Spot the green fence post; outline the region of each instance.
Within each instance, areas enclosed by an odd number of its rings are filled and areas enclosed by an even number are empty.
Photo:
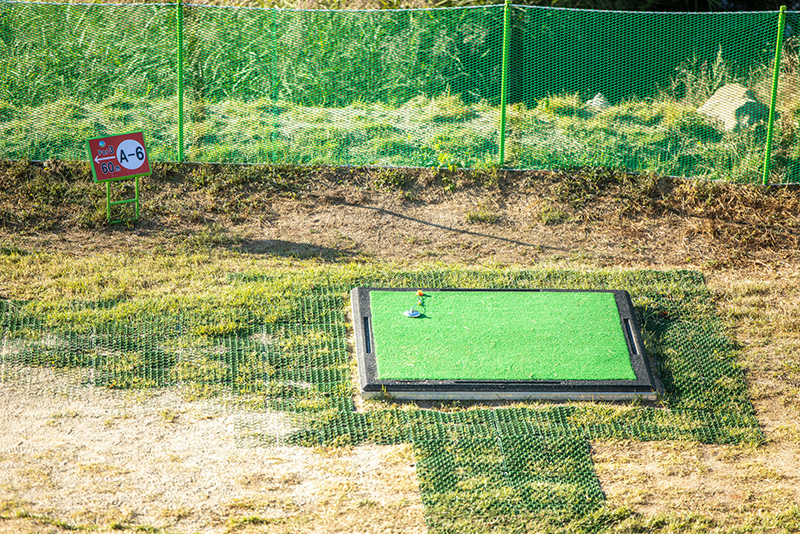
[[[178,122],[178,162],[184,161],[183,100],[183,21],[182,4],[181,0],[176,0],[177,32],[177,72]]]
[[[769,177],[771,162],[771,154],[773,135],[775,110],[777,101],[778,82],[779,78],[785,19],[786,6],[781,6],[779,14],[778,29],[774,67],[770,109],[769,112],[765,153],[763,183],[766,186],[769,182]]]
[[[278,61],[278,34],[277,30],[278,24],[278,8],[274,7],[272,9],[272,26],[271,24],[273,53],[270,77],[270,81],[271,87],[270,96],[272,107],[273,126],[272,127],[271,138],[272,142],[271,149],[269,154],[270,164],[277,164],[280,160],[281,155],[276,150],[279,129],[280,125],[279,120],[279,109],[277,103],[278,98],[277,77],[276,73]]]
[[[505,161],[506,112],[508,75],[508,68],[510,21],[510,0],[505,0],[504,11],[503,33],[502,56],[501,93],[501,106],[499,150],[499,165],[502,166]]]

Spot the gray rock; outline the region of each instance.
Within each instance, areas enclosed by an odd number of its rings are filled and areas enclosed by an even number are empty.
[[[716,91],[697,111],[721,122],[724,130],[730,132],[735,132],[752,126],[768,118],[769,109],[767,105],[759,102],[753,92],[740,84],[727,84]]]
[[[606,98],[602,93],[599,93],[590,100],[586,102],[586,106],[596,111],[602,111],[610,107],[610,104]]]

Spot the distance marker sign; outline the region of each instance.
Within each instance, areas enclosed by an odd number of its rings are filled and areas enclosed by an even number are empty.
[[[151,174],[151,170],[144,143],[143,131],[87,140],[87,146],[92,165],[92,171],[95,182],[107,182],[139,176]]]

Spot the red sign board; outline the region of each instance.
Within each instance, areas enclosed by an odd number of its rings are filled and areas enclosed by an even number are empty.
[[[152,174],[144,143],[144,137],[142,132],[129,133],[87,140],[87,146],[92,165],[93,178],[95,182],[108,182],[138,176]]]

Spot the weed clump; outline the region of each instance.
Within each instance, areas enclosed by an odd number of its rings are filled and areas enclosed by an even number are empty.
[[[396,169],[382,169],[377,171],[373,179],[375,186],[379,188],[383,188],[393,190],[406,188],[413,183],[414,179],[409,173]]]
[[[484,207],[482,207],[475,210],[471,210],[466,213],[466,222],[473,224],[481,223],[486,224],[496,224],[501,220],[501,216],[499,214]]]

